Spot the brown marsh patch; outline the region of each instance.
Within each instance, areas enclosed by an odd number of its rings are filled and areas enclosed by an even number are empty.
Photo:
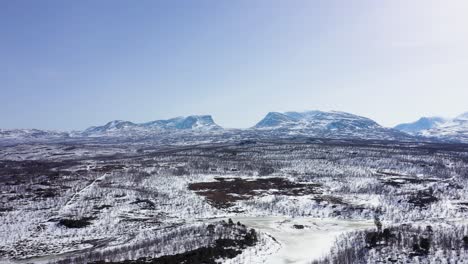
[[[273,195],[300,196],[321,193],[319,184],[305,183],[296,183],[284,178],[277,177],[273,178],[260,178],[254,179],[232,178],[215,178],[216,181],[210,182],[205,182],[193,183],[189,185],[189,189],[206,198],[210,204],[217,208],[227,208],[233,206],[236,201],[243,200],[248,200],[254,197],[268,194]]]

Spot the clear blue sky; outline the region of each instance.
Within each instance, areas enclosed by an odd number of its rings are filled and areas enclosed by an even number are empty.
[[[468,2],[461,0],[444,1],[440,0],[398,1],[348,0],[286,1],[263,0],[253,1],[186,0],[124,1],[108,0],[92,1],[2,0],[0,4],[0,128],[80,129],[118,119],[140,122],[193,114],[212,114],[216,122],[227,127],[250,127],[270,111],[305,110],[341,110],[370,117],[387,126],[416,119],[423,115],[453,116],[468,110]]]

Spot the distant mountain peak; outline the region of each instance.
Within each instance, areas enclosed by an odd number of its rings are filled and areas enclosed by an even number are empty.
[[[215,123],[211,115],[192,115],[184,117],[182,116],[165,120],[156,120],[141,124],[142,126],[151,127],[157,127],[165,129],[204,129],[202,128],[209,129],[221,129],[221,127]]]
[[[456,117],[455,118],[454,120],[468,121],[468,112],[464,112],[466,113],[461,114]]]
[[[149,135],[162,132],[185,130],[205,131],[218,130],[223,128],[215,123],[211,115],[191,115],[186,117],[177,117],[165,120],[156,120],[139,124],[128,121],[118,120],[114,120],[109,122],[104,125],[91,127],[85,130],[82,134],[85,136],[128,136]]]
[[[341,122],[342,124],[346,123],[357,128],[379,126],[376,122],[371,119],[348,113],[339,111],[331,111],[327,112],[323,111],[314,110],[312,111],[297,112],[291,111],[282,113],[276,112],[269,112],[260,122],[256,124],[254,128],[272,128],[280,126],[287,126],[284,128],[291,128],[295,126],[306,126],[316,128],[329,126]]]
[[[415,122],[407,123],[400,124],[394,127],[395,129],[408,133],[412,134],[420,132],[424,130],[430,129],[436,127],[441,124],[447,121],[445,118],[434,116],[436,117],[422,117],[416,121]]]
[[[182,119],[176,124],[176,128],[181,129],[201,129],[205,128],[212,129],[221,129],[221,127],[215,123],[211,115],[192,115],[186,117]]]
[[[276,112],[269,112],[265,117],[254,126],[254,128],[268,128],[275,127],[289,123],[297,121],[297,118],[292,114],[288,114]]]
[[[96,134],[101,133],[106,133],[112,131],[116,131],[126,129],[133,128],[137,126],[136,124],[129,121],[118,120],[114,120],[106,123],[105,125],[101,126],[93,126],[86,129],[83,133],[86,135]]]
[[[258,131],[265,133],[271,133],[275,135],[294,136],[307,136],[314,137],[335,138],[392,139],[408,139],[409,136],[399,131],[383,127],[374,121],[368,118],[341,111],[323,111],[313,110],[311,111],[298,112],[292,111],[282,113],[276,112],[270,112],[259,122],[252,128]]]
[[[401,124],[395,127],[397,129],[414,135],[435,138],[452,141],[464,142],[468,142],[468,111],[452,119],[447,119],[439,117],[424,117],[413,123]]]

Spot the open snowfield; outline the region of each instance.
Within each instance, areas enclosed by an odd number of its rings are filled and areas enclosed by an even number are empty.
[[[250,217],[233,217],[233,221],[239,221],[255,229],[266,233],[272,236],[281,244],[281,248],[265,258],[263,263],[280,264],[307,264],[314,260],[326,255],[332,247],[337,237],[345,232],[364,229],[373,227],[373,222],[366,220],[341,220],[326,218],[313,218],[303,217],[293,218],[280,216]],[[294,228],[294,225],[298,226],[302,225],[303,229]]]

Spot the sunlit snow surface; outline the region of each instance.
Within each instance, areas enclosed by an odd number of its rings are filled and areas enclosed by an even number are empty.
[[[244,263],[260,263],[283,264],[293,263],[302,264],[310,263],[310,261],[322,257],[328,253],[338,235],[348,231],[358,230],[372,227],[372,221],[360,220],[341,220],[326,218],[319,218],[299,217],[295,218],[276,216],[265,216],[263,217],[234,217],[233,220],[242,222],[249,226],[272,236],[280,246],[278,250],[266,256],[259,255],[251,257],[250,262]],[[296,229],[293,225],[302,225],[304,229]]]

